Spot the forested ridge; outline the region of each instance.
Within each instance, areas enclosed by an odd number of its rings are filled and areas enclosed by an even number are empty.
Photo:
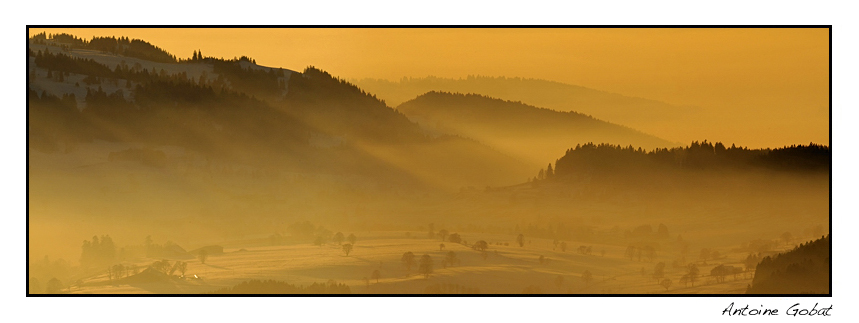
[[[639,147],[589,143],[572,148],[556,161],[554,167],[550,164],[538,174],[537,179],[548,179],[564,181],[583,174],[630,174],[659,171],[719,171],[765,169],[783,171],[816,172],[828,172],[831,168],[831,149],[825,145],[810,143],[806,145],[795,145],[771,149],[751,149],[734,145],[727,147],[720,142],[712,143],[705,140],[701,142],[696,141],[685,147],[659,148],[647,151]]]
[[[816,240],[801,244],[792,250],[772,256],[767,256],[757,265],[754,280],[747,290],[747,294],[829,294],[831,281],[830,277],[831,265],[831,245],[830,234]]]

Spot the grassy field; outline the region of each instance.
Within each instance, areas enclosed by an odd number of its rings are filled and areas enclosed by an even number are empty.
[[[570,249],[563,252],[546,239],[527,239],[524,247],[516,245],[514,236],[485,234],[461,234],[466,241],[486,240],[490,245],[485,254],[461,244],[426,238],[405,238],[405,232],[358,232],[359,239],[347,257],[338,244],[332,242],[318,247],[309,243],[273,246],[264,246],[262,240],[237,242],[226,247],[223,254],[209,256],[204,265],[197,259],[182,259],[188,262],[187,272],[182,279],[177,272],[169,279],[157,278],[139,281],[109,281],[106,272],[82,279],[82,286],[72,287],[71,293],[96,294],[125,293],[205,293],[253,279],[264,280],[271,279],[305,286],[315,283],[325,283],[331,280],[348,285],[353,294],[423,294],[431,286],[439,284],[454,284],[482,294],[519,294],[528,289],[546,294],[737,294],[745,292],[746,285],[751,283],[752,273],[745,273],[736,277],[728,276],[722,283],[709,276],[710,269],[719,264],[740,264],[746,253],[726,253],[719,259],[706,263],[697,261],[701,274],[694,286],[679,284],[680,278],[686,271],[685,267],[675,269],[666,259],[638,260],[624,257],[624,247],[613,245],[588,245],[598,251],[588,255]],[[652,275],[654,265],[666,261],[665,276],[674,282],[667,289],[656,282]],[[433,259],[433,272],[427,277],[419,272],[418,260],[425,253]],[[409,271],[401,260],[403,252],[415,253],[415,264]],[[456,265],[446,266],[441,263],[450,250],[460,261]],[[139,266],[145,266],[158,259],[141,258],[131,262]],[[582,278],[585,271],[592,272],[592,280],[587,282]],[[371,279],[374,269],[380,272],[379,280]],[[445,248],[441,251],[439,243],[444,243]]]

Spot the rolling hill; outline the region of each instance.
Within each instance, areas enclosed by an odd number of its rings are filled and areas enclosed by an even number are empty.
[[[439,134],[454,134],[474,139],[527,162],[533,166],[541,166],[556,159],[568,149],[577,145],[590,142],[611,143],[625,146],[629,145],[650,149],[658,147],[672,147],[677,144],[622,126],[598,120],[584,114],[573,112],[561,112],[533,106],[520,102],[506,101],[475,94],[458,94],[439,92],[429,92],[397,106],[398,110],[430,131]]]
[[[658,101],[602,91],[585,87],[546,80],[502,77],[474,76],[459,79],[431,77],[421,78],[404,78],[398,81],[392,81],[377,79],[361,79],[352,81],[362,88],[377,95],[393,106],[397,106],[422,94],[431,91],[461,93],[476,93],[505,100],[524,102],[528,104],[553,110],[567,112],[573,111],[592,116],[597,119],[627,126],[672,141],[685,142],[696,138],[688,138],[685,129],[701,121],[700,113],[693,107],[681,107]]]

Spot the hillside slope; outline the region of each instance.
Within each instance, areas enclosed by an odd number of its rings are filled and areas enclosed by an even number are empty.
[[[589,142],[604,142],[650,149],[658,147],[670,147],[675,146],[671,142],[621,126],[601,121],[579,113],[571,112],[561,112],[532,106],[519,102],[513,102],[472,94],[467,95],[437,92],[429,92],[397,107],[397,110],[434,132],[455,134],[475,139],[508,154],[528,162],[534,166],[541,166],[554,160],[570,147]]]
[[[626,126],[673,141],[687,142],[684,127],[698,119],[698,112],[693,108],[676,106],[658,101],[602,91],[581,86],[566,84],[547,80],[499,77],[471,76],[465,78],[456,79],[432,77],[420,78],[405,78],[395,82],[377,79],[362,79],[353,81],[359,86],[377,95],[394,107],[421,94],[432,91],[460,93],[475,93],[511,101],[519,101],[532,105],[565,112],[572,111],[592,116],[598,119]]]
[[[746,294],[829,294],[831,282],[830,272],[831,268],[831,243],[830,236],[828,235],[819,239],[802,244],[791,251],[779,254],[773,257],[765,257],[756,268],[754,279]]]
[[[374,96],[317,68],[310,67],[301,72],[258,66],[248,57],[229,60],[206,57],[196,53],[191,59],[177,59],[149,44],[145,52],[161,53],[157,62],[129,55],[123,44],[141,42],[137,40],[95,39],[90,42],[55,35],[51,37],[29,39],[29,136],[34,148],[44,151],[67,150],[75,144],[96,140],[153,145],[173,145],[229,162],[282,171],[366,176],[383,182],[398,177],[420,182],[416,177],[433,179],[432,188],[455,189],[464,186],[505,185],[523,180],[528,170],[518,161],[465,138],[428,138],[418,126]],[[425,161],[441,159],[433,156],[447,156],[444,163]],[[115,47],[93,46],[93,42],[110,44]]]

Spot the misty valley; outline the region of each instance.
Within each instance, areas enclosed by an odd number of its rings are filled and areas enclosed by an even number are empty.
[[[253,57],[214,58],[197,51],[183,59],[143,40],[120,37],[79,38],[69,34],[40,34],[28,38],[27,89],[28,294],[433,294],[830,294],[831,281],[830,207],[832,154],[828,143],[799,142],[781,147],[755,148],[698,137],[681,143],[661,136],[680,134],[666,129],[695,113],[667,104],[536,79],[472,77],[456,80],[435,78],[388,81],[367,79],[348,81],[312,65],[300,71],[257,65]]]

